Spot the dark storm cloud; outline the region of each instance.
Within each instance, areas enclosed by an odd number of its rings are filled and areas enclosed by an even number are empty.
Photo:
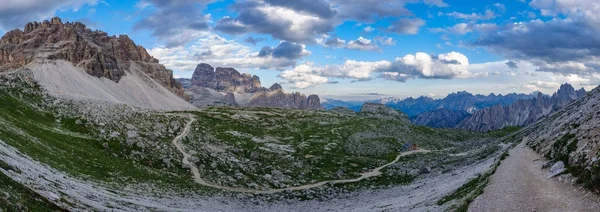
[[[237,17],[224,17],[217,21],[215,29],[225,33],[238,35],[248,33],[268,34],[277,39],[301,43],[314,43],[316,36],[329,33],[338,25],[349,20],[354,20],[362,22],[373,22],[381,18],[396,18],[413,15],[410,11],[404,7],[406,3],[416,3],[421,2],[433,6],[448,6],[442,0],[435,0],[418,1],[414,0],[333,0],[329,1],[317,0],[298,0],[294,1],[282,0],[266,0],[264,1],[239,1],[232,5],[231,9],[237,13]],[[393,23],[387,30],[401,34],[416,34],[418,30],[426,22],[417,18],[402,18]],[[287,14],[281,13],[274,7],[282,7],[294,11]],[[294,22],[300,19],[304,21],[300,24]]]
[[[412,15],[412,12],[405,8],[405,1],[401,0],[332,0],[333,4],[337,6],[336,8],[338,11],[341,18],[346,19],[351,19],[359,21],[372,22],[378,19],[388,17],[408,16]]]
[[[571,73],[579,71],[587,71],[581,66],[573,66],[574,63],[584,64],[588,68],[595,71],[599,71],[597,64],[593,62],[600,56],[600,37],[596,35],[600,34],[600,29],[591,23],[582,20],[564,19],[555,19],[548,21],[534,20],[529,22],[514,24],[509,24],[500,28],[499,31],[493,31],[485,33],[481,33],[478,39],[470,44],[474,46],[484,47],[509,59],[528,60],[539,66],[539,71],[544,71],[564,73]]]
[[[180,46],[188,43],[197,38],[194,32],[204,31],[208,29],[208,19],[202,14],[202,10],[214,0],[174,0],[170,1],[158,0],[144,0],[137,4],[140,7],[152,6],[155,10],[151,14],[136,22],[133,27],[134,30],[147,30],[151,31],[151,35],[156,37],[165,42],[168,47]]]
[[[253,1],[242,1],[234,4],[230,7],[238,13],[237,18],[225,17],[221,18],[217,23],[215,29],[229,34],[242,34],[251,32],[271,35],[274,39],[286,40],[294,42],[311,43],[315,41],[314,37],[320,34],[324,34],[333,30],[336,22],[332,19],[328,18],[324,18],[310,19],[309,21],[303,22],[301,26],[294,24],[296,14],[276,14],[267,12],[266,10],[273,9],[271,5],[266,3]],[[298,10],[302,11],[312,7],[312,4],[308,5],[308,1],[302,1],[291,3],[284,3],[284,1],[272,1],[279,5],[286,4],[285,7],[295,11]]]
[[[331,47],[337,48],[342,47],[345,45],[345,41],[344,41],[337,37],[333,36],[333,37],[328,38],[324,43],[326,46]]]
[[[513,61],[509,61],[505,63],[509,68],[515,70],[519,68],[517,63]]]
[[[254,45],[255,45],[260,42],[265,41],[265,38],[255,38],[251,36],[247,37],[244,41],[244,42],[253,44]]]
[[[277,46],[273,49],[272,56],[276,58],[299,59],[303,56],[302,54],[304,50],[303,46],[299,44],[286,41],[283,41]]]
[[[290,60],[294,60],[299,59],[306,55],[305,53],[306,53],[303,45],[291,42],[285,41],[281,41],[277,46],[273,48],[268,46],[264,46],[259,52],[258,57],[264,57],[271,56],[274,58],[285,58]]]
[[[235,35],[244,34],[250,31],[250,30],[247,26],[243,25],[235,19],[231,17],[226,16],[218,20],[215,29],[222,32]]]
[[[34,0],[22,1],[13,0],[9,1],[3,1],[0,5],[0,29],[3,29],[7,31],[17,28],[23,28],[26,23],[33,21],[42,21],[45,19],[51,18],[55,13],[55,11],[60,10],[78,9],[85,5],[94,5],[99,2],[96,0],[56,0],[52,1],[42,0]]]
[[[258,57],[265,57],[269,56],[273,52],[273,48],[268,46],[264,46],[259,52]]]

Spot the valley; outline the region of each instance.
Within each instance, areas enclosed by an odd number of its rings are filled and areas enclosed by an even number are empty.
[[[109,35],[105,32],[91,29],[81,22],[64,22],[56,17],[42,22],[30,22],[22,29],[9,30],[0,40],[0,211],[389,211],[477,211],[532,210],[597,211],[600,188],[600,87],[587,91],[565,84],[555,84],[559,88],[552,96],[538,92],[527,94],[486,95],[456,92],[439,99],[426,97],[347,102],[328,99],[322,101],[318,95],[284,91],[292,82],[263,87],[258,76],[238,71],[232,67],[215,67],[196,60],[213,55],[211,51],[194,56],[192,78],[175,78],[174,73],[126,35]],[[282,41],[274,48],[267,46],[245,61],[283,62],[295,57],[291,52],[310,55],[303,44]],[[313,68],[307,63],[282,72],[280,76],[297,79],[296,87],[313,85],[303,80],[314,80],[333,86],[339,82],[331,82],[317,74],[347,78],[324,68]],[[418,58],[427,58],[435,67],[449,65],[453,70],[469,64],[466,56],[456,52],[433,56],[419,52]],[[376,65],[385,68],[380,78],[395,76],[398,82],[415,77],[388,71],[404,66],[381,61]],[[361,67],[350,72],[356,78],[367,63],[345,61]],[[486,74],[463,71],[461,77],[482,77]],[[224,37],[212,37],[231,46]],[[395,64],[412,58],[396,58]],[[247,71],[248,64],[237,64]],[[436,77],[422,75],[427,81]]]
[[[64,209],[86,208],[136,210],[143,208],[166,209],[171,204],[184,207],[189,198],[203,199],[216,207],[222,207],[218,200],[224,198],[237,202],[241,208],[248,201],[260,201],[257,207],[274,211],[281,201],[291,201],[301,204],[318,199],[337,199],[341,196],[352,196],[369,190],[380,192],[413,185],[417,182],[428,182],[442,173],[451,174],[462,170],[481,171],[486,166],[473,170],[472,165],[493,162],[501,150],[498,139],[490,135],[452,130],[439,130],[410,125],[406,117],[396,111],[377,105],[367,105],[361,113],[267,108],[243,108],[221,107],[175,112],[140,110],[124,105],[104,104],[58,99],[44,93],[42,88],[36,85],[27,71],[1,74],[2,114],[0,122],[3,127],[0,137],[3,146],[0,160],[7,164],[1,171],[5,175],[17,180]],[[402,144],[413,141],[421,150],[402,152]],[[141,201],[152,195],[154,201]],[[467,176],[456,180],[468,180]],[[226,197],[213,196],[220,193]]]

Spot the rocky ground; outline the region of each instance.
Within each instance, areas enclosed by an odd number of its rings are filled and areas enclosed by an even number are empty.
[[[600,197],[579,187],[573,187],[570,182],[561,182],[557,179],[549,178],[549,174],[547,170],[542,169],[543,165],[548,162],[523,144],[521,144],[510,151],[507,159],[500,165],[482,194],[469,206],[469,211],[583,211],[600,211]]]
[[[57,98],[48,94],[26,73],[2,74],[0,127],[0,160],[7,164],[0,171],[14,181],[26,186],[62,208],[77,210],[89,209],[134,211],[139,210],[185,210],[228,211],[235,210],[268,211],[321,209],[325,200],[330,211],[353,207],[360,211],[384,208],[403,210],[408,208],[441,209],[450,207],[454,202],[439,205],[435,202],[478,174],[488,169],[498,156],[501,149],[497,136],[452,130],[438,130],[410,125],[406,116],[381,105],[368,103],[360,114],[344,110],[327,111],[256,108],[211,108],[199,111],[165,112],[141,109],[129,106],[91,99],[82,100]],[[182,164],[182,153],[172,142],[178,136],[182,138],[181,144],[202,179],[212,185],[255,190],[280,189],[277,193],[265,194],[241,193],[208,187],[194,182],[189,166]],[[397,157],[407,142],[415,143],[424,149],[433,151]],[[325,184],[308,189],[290,190],[285,189],[327,181],[341,182],[345,180],[349,183]],[[368,172],[382,172],[379,176],[353,180]],[[453,184],[442,184],[442,179],[452,179]],[[366,205],[357,199],[368,200]],[[186,124],[190,133],[184,133]],[[189,122],[191,116],[195,118],[195,122]]]

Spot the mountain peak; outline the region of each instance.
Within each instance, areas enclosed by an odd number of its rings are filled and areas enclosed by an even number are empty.
[[[201,63],[196,67],[191,80],[191,84],[202,87],[210,88],[219,91],[242,93],[253,93],[262,89],[260,79],[258,76],[252,75],[246,73],[242,74],[234,68],[226,68],[220,67],[214,68],[210,65],[205,63]]]
[[[36,60],[46,59],[55,60],[65,60],[81,68],[90,75],[101,78],[106,78],[118,83],[126,74],[126,70],[131,70],[132,63],[142,66],[141,71],[147,74],[164,86],[178,95],[183,96],[183,91],[180,84],[172,78],[172,72],[163,66],[142,47],[137,45],[127,35],[115,36],[110,36],[105,32],[97,30],[92,31],[83,24],[78,22],[64,24],[60,18],[54,17],[50,21],[46,20],[42,22],[31,22],[26,24],[23,31],[16,29],[5,34],[0,40],[0,72],[20,68]]]
[[[578,95],[573,86],[567,83],[563,84],[562,84],[559,89],[556,93],[557,96],[563,98],[568,98],[575,99],[579,96]]]
[[[276,83],[275,83],[268,89],[272,91],[279,90],[283,90],[282,86],[280,84]]]

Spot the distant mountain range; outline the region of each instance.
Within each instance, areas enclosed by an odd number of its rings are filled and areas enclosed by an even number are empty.
[[[495,105],[509,105],[520,99],[531,99],[537,96],[538,92],[536,92],[529,94],[521,94],[513,93],[505,95],[501,95],[491,94],[487,96],[478,94],[474,95],[465,91],[459,91],[461,92],[451,93],[447,97],[440,99],[434,99],[429,97],[423,96],[416,98],[410,97],[405,99],[401,99],[393,97],[367,101],[344,101],[331,99],[327,99],[321,104],[327,109],[331,109],[337,107],[347,107],[353,110],[358,111],[364,102],[371,102],[384,104],[390,107],[401,111],[410,117],[414,117],[423,113],[440,109],[446,109],[454,111],[465,111],[470,113]]]
[[[576,91],[570,84],[563,84],[558,91],[551,96],[544,95],[539,93],[537,97],[533,99],[522,99],[514,102],[513,104],[504,106],[497,105],[478,111],[467,118],[455,127],[472,131],[479,131],[484,132],[502,128],[506,126],[526,126],[535,122],[542,117],[559,110],[574,101],[584,96],[587,92],[582,88]]]
[[[563,107],[573,101],[585,95],[586,91],[582,88],[576,91],[570,84],[564,84],[552,96],[537,92],[529,94],[519,94],[513,93],[505,95],[474,95],[465,91],[453,93],[442,99],[435,99],[423,96],[416,98],[411,97],[406,99],[388,98],[369,101],[384,104],[390,107],[403,112],[410,117],[413,124],[440,128],[459,128],[474,131],[479,131],[483,132],[502,128],[506,126],[525,126],[535,122],[540,118]],[[358,111],[364,102],[357,101],[347,102],[338,100],[326,99],[323,106],[328,109],[338,107],[346,107],[353,110]]]

